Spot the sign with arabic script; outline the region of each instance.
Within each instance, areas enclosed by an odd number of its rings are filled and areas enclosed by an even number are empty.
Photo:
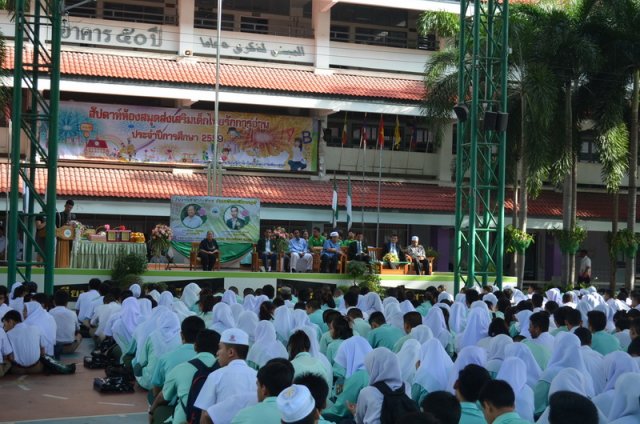
[[[60,159],[126,162],[130,163],[195,164],[208,164],[213,158],[214,116],[213,111],[175,108],[165,108],[72,102],[60,102],[58,150]],[[219,121],[218,149],[219,159],[226,168],[250,168],[299,172],[317,172],[317,137],[313,132],[313,118],[230,112],[220,112]],[[40,140],[47,141],[47,128],[43,126],[40,130]]]

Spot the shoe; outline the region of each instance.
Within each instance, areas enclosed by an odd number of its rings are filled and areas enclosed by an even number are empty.
[[[296,273],[297,272],[296,269],[292,268],[291,271],[291,272]]]
[[[259,270],[261,271],[259,272],[266,272],[265,269],[265,267],[264,266],[260,266]]]

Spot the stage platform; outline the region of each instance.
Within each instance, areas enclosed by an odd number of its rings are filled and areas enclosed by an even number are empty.
[[[141,276],[144,283],[158,282],[173,283],[177,285],[200,281],[213,283],[217,286],[236,286],[241,290],[248,287],[256,289],[267,284],[277,285],[286,283],[293,285],[297,284],[310,285],[352,285],[354,280],[345,274],[268,272],[250,272],[234,269],[225,269],[210,272],[180,269],[170,270],[149,270]],[[403,285],[408,289],[423,290],[430,286],[437,286],[443,283],[449,292],[453,292],[454,273],[437,272],[432,275],[380,275],[382,287],[392,287]],[[55,286],[67,286],[86,285],[91,278],[97,278],[105,280],[110,278],[110,270],[60,268],[55,270]],[[32,272],[32,278],[43,290],[44,284],[44,268],[34,268]],[[0,267],[0,285],[7,285],[7,267]],[[504,277],[504,286],[514,286],[516,282],[516,277]]]

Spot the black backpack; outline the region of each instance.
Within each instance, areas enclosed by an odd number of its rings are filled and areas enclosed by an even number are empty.
[[[187,362],[196,367],[196,371],[193,377],[188,396],[186,405],[182,404],[187,419],[187,423],[192,424],[199,424],[201,416],[202,410],[194,406],[196,400],[208,376],[214,371],[220,368],[220,364],[216,361],[212,367],[208,367],[199,359],[195,358]]]
[[[417,404],[405,394],[404,383],[398,390],[392,390],[385,382],[378,382],[372,385],[381,392],[384,396],[381,409],[380,420],[381,424],[395,424],[397,420],[406,414],[419,411]]]

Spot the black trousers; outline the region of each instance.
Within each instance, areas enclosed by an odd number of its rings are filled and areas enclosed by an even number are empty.
[[[337,272],[337,268],[338,260],[339,258],[337,254],[330,256],[325,254],[321,256],[321,272],[326,273],[324,272],[335,273]],[[329,269],[327,271],[327,265]]]
[[[199,256],[201,260],[202,264],[202,267],[204,271],[209,271],[213,270],[214,267],[216,262],[216,256],[212,254],[210,254],[200,253]]]
[[[261,255],[262,262],[265,268],[267,268],[271,267],[271,271],[276,271],[277,265],[277,259],[278,255],[277,254],[273,252],[269,253],[263,252]]]
[[[415,271],[417,275],[420,275],[424,266],[424,271],[425,269],[428,274],[429,266],[427,259],[425,259],[421,261],[416,258],[412,258],[413,263]]]

